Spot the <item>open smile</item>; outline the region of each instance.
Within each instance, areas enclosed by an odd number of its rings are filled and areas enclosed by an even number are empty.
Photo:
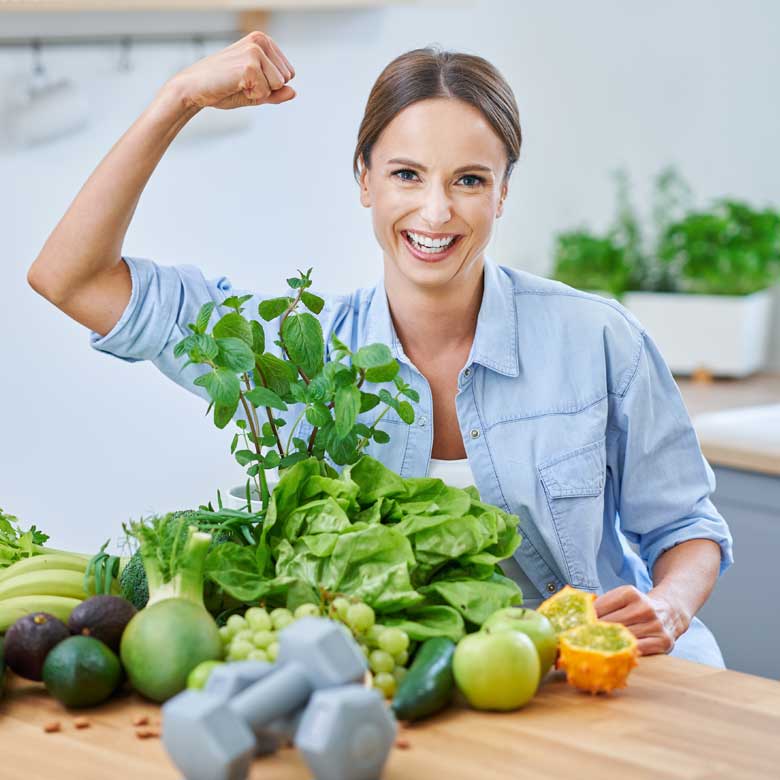
[[[459,234],[431,234],[408,230],[403,230],[401,233],[408,249],[415,257],[426,262],[437,262],[450,255],[463,236]]]

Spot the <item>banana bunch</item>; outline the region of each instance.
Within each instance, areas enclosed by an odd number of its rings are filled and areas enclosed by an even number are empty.
[[[106,554],[104,544],[99,553],[94,556],[59,551],[32,555],[15,562],[0,571],[0,633],[4,632],[19,618],[34,612],[46,612],[64,621],[68,619],[72,610],[83,600],[100,593],[118,594],[117,577],[125,560]]]

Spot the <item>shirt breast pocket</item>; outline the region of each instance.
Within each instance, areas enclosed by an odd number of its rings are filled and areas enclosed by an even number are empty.
[[[597,441],[572,451],[557,455],[539,464],[538,471],[556,532],[573,586],[591,590],[600,588],[596,560],[603,533],[604,491],[606,475],[606,439]]]

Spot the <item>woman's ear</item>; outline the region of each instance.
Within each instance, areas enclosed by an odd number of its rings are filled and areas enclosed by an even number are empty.
[[[364,207],[369,208],[372,206],[368,185],[368,169],[365,164],[361,154],[360,161],[360,173],[359,177],[360,187],[360,202]]]
[[[508,182],[505,181],[502,185],[496,212],[496,218],[502,217],[504,202],[508,193]]]

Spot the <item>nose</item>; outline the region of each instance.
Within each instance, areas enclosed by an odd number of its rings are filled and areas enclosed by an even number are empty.
[[[442,184],[432,183],[426,190],[424,197],[424,202],[420,213],[422,218],[428,226],[434,232],[438,228],[450,221],[451,217],[450,201],[446,189]]]

